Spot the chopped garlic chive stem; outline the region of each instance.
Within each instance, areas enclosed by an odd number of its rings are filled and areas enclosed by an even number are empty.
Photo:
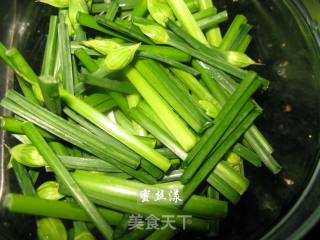
[[[123,171],[143,182],[150,183],[154,183],[157,181],[141,169],[137,170],[133,169],[138,167],[140,163],[140,158],[136,159],[131,157],[120,155],[114,148],[103,141],[96,135],[84,130],[78,125],[64,119],[30,102],[13,90],[8,90],[6,96],[6,98],[1,101],[1,105],[16,114],[33,123],[66,141],[112,164]]]
[[[239,46],[236,51],[240,52],[245,53],[250,44],[252,40],[252,36],[251,35],[247,35],[244,39],[242,43]]]
[[[207,89],[200,84],[200,83],[195,77],[188,73],[182,70],[174,68],[170,68],[170,70],[174,73],[176,77],[180,78],[188,87],[199,99],[204,100],[211,102],[216,105],[219,106],[219,104],[217,104],[217,100],[213,97]]]
[[[110,21],[106,19],[101,16],[94,17],[98,23],[111,29],[116,32],[118,32],[122,34],[138,41],[153,45],[153,42],[151,41],[142,34],[138,32],[132,31],[130,29],[120,25],[120,24]]]
[[[207,179],[207,182],[212,186],[227,199],[232,203],[235,205],[240,199],[240,194],[237,192],[221,178],[213,172],[212,172]]]
[[[252,25],[248,24],[242,24],[239,29],[238,33],[236,35],[230,48],[230,50],[236,51],[241,45],[242,43],[245,39],[249,32],[252,28]]]
[[[49,28],[47,40],[45,50],[42,66],[41,73],[41,75],[48,75],[53,76],[54,72],[54,69],[56,61],[57,40],[58,38],[58,17],[56,16],[50,16]]]
[[[46,108],[52,112],[59,115],[61,114],[61,102],[59,94],[59,83],[56,79],[49,75],[44,75],[46,76],[40,76],[39,79],[40,86],[44,100]]]
[[[36,147],[41,154],[57,176],[67,188],[78,203],[87,213],[95,224],[104,237],[108,239],[112,239],[112,229],[107,222],[103,219],[101,215],[96,208],[83,192],[70,174],[57,157],[53,151],[46,142],[31,122],[23,124],[23,129],[28,137]]]
[[[216,26],[219,24],[228,20],[228,15],[227,11],[223,11],[216,14],[216,15],[201,19],[202,20],[197,21],[198,26],[203,30],[206,30]]]
[[[217,149],[201,167],[199,170],[184,188],[184,196],[187,200],[195,190],[207,176],[208,176],[215,166],[221,159],[238,140],[244,133],[252,124],[257,117],[261,114],[261,111],[254,111],[247,116],[234,132],[232,132],[224,142],[224,143],[220,145]]]
[[[72,94],[74,94],[74,87],[72,66],[71,53],[69,34],[67,25],[65,23],[65,18],[66,17],[61,14],[60,13],[59,19],[60,21],[58,25],[58,38],[60,51],[59,54],[61,66],[62,79],[62,84],[66,90],[70,92]]]
[[[241,158],[246,160],[252,164],[257,167],[261,167],[262,164],[260,159],[258,155],[250,149],[241,144],[237,143],[233,148],[233,152],[239,155]]]
[[[197,12],[193,14],[193,16],[197,21],[205,18],[213,16],[217,13],[217,9],[214,7],[209,7],[211,8],[204,9]],[[177,21],[178,26],[180,23],[178,25],[178,23]]]
[[[143,143],[136,137],[126,132],[123,128],[118,125],[114,123],[108,118],[102,114],[91,107],[81,100],[73,96],[66,91],[60,87],[60,95],[63,101],[71,108],[99,127],[118,140],[143,157],[161,169],[165,172],[169,169],[170,163],[168,159],[159,154],[154,150],[150,148]]]
[[[130,110],[130,116],[147,130],[154,136],[158,139],[176,155],[181,159],[183,160],[187,157],[187,153],[173,140],[170,136],[159,127],[150,119],[138,108],[134,108]]]
[[[42,199],[38,197],[27,196],[19,194],[10,193],[6,197],[4,202],[4,206],[13,212],[32,215],[47,217],[51,217],[64,219],[71,220],[86,221],[90,222],[91,220],[88,214],[80,207],[76,204],[63,201],[54,201]],[[98,208],[98,210],[102,215],[105,219],[108,222],[112,225],[117,225],[120,221],[123,215],[122,213],[104,208]]]
[[[30,177],[27,170],[25,166],[13,159],[11,161],[12,167],[13,169],[19,185],[23,194],[29,196],[37,196],[37,193],[34,187]]]
[[[147,4],[147,0],[138,0],[138,1],[135,5],[132,12],[132,15],[135,16],[143,17],[147,12],[148,11]]]
[[[196,107],[192,104],[188,98],[188,95],[181,91],[174,83],[170,77],[171,74],[165,70],[162,66],[154,61],[150,60],[141,60],[136,62],[135,66],[140,73],[144,76],[146,80],[168,103],[196,132],[200,132],[207,127],[208,123],[208,119],[206,119]]]
[[[118,34],[118,33],[112,30],[109,30],[109,29],[98,24],[94,16],[91,16],[91,15],[79,12],[77,17],[78,19],[78,23],[82,25],[83,26],[88,27],[101,32],[109,35],[115,37],[131,42],[133,41],[131,39],[126,37],[122,34]]]
[[[142,51],[138,53],[138,56],[155,60],[159,62],[161,62],[172,67],[174,67],[185,71],[195,76],[199,75],[199,72],[193,68],[179,62],[165,57],[148,52],[144,51]]]
[[[183,0],[167,0],[167,2],[172,9],[175,15],[184,29],[192,36],[199,41],[207,45],[208,43],[204,35],[191,13],[186,4]]]
[[[229,50],[232,45],[232,44],[237,33],[238,32],[241,25],[246,23],[247,22],[247,18],[243,15],[237,15],[234,19],[228,30],[223,38],[223,39],[219,47],[222,50]]]
[[[119,0],[113,0],[105,16],[105,18],[111,21],[115,21],[114,20],[118,12],[120,6],[119,5]]]
[[[24,134],[23,129],[22,131],[22,126],[24,122],[24,121],[17,119],[13,117],[6,116],[2,116],[1,118],[0,116],[1,128],[12,133],[20,134]],[[56,139],[56,137],[40,128],[37,128],[41,135],[47,139],[52,140]]]
[[[249,182],[247,178],[246,178],[237,171],[230,166],[226,161],[220,161],[222,162],[218,163],[213,172],[218,176],[221,178],[241,195],[245,194],[244,193],[247,189],[249,185]]]
[[[218,48],[222,41],[222,37],[220,28],[217,26],[212,28],[207,31],[206,36],[207,39],[210,44],[211,45]],[[199,0],[199,4],[200,10],[211,9],[209,8],[214,8],[213,1],[211,0]]]
[[[151,87],[140,73],[134,68],[130,67],[125,70],[125,75],[132,83],[154,111],[169,130],[170,132],[181,145],[185,151],[190,151],[196,143],[197,139],[193,132],[188,128],[186,124],[172,109],[158,93]]]
[[[185,0],[185,2],[190,12],[193,13],[199,11],[199,4],[198,0]]]
[[[75,50],[74,54],[87,69],[88,71],[92,73],[98,70],[98,66],[91,58],[87,53],[85,50],[80,48],[80,49]]]
[[[185,169],[184,174],[181,180],[183,183],[187,183],[197,173],[197,169],[199,169],[206,158],[213,148],[218,144],[219,140],[223,137],[225,132],[232,126],[234,119],[240,118],[241,115],[237,113],[245,110],[243,107],[251,96],[257,89],[260,85],[260,81],[256,80],[256,74],[250,72],[244,80],[239,86],[235,93],[231,97],[227,103],[224,106],[215,120],[217,124],[212,128],[208,130],[208,137],[207,142],[204,138],[201,146],[198,145],[197,148],[193,149],[193,153],[188,156],[187,162],[190,162],[189,166]]]
[[[35,97],[35,89],[31,84],[27,82],[18,75],[16,75],[17,80],[22,93],[27,99],[34,103],[39,105],[41,104],[39,100]]]

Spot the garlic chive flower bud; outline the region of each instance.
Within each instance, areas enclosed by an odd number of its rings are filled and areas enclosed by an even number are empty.
[[[21,164],[30,167],[42,167],[47,165],[45,161],[38,151],[33,145],[29,144],[20,144],[10,149],[10,151],[11,157]]]
[[[96,38],[98,39],[92,39],[85,41],[82,42],[83,45],[87,47],[95,49],[95,50],[104,55],[108,55],[109,54],[113,51],[116,50],[122,46],[122,45],[115,40],[111,39],[100,39]]]
[[[69,5],[69,0],[38,0],[38,2],[40,2],[51,5],[52,6],[59,8],[67,8]]]
[[[148,10],[150,13],[153,19],[158,23],[163,26],[165,26],[168,19],[174,20],[174,15],[171,9],[166,2],[167,1],[161,0],[148,0],[147,3]]]
[[[243,68],[252,65],[257,63],[245,54],[240,52],[232,51],[228,51],[223,53],[224,57],[230,64],[231,64],[240,68]]]
[[[140,45],[140,42],[139,44],[135,44],[121,47],[114,51],[113,51],[108,55],[103,63],[107,69],[111,70],[109,71],[114,71],[122,69],[132,62],[136,52]]]
[[[78,12],[80,12],[88,14],[89,12],[89,10],[87,4],[85,0],[69,0],[69,16],[71,23],[74,27],[79,24],[78,23],[77,18]]]
[[[37,231],[38,239],[41,240],[58,240],[56,239],[63,240],[67,240],[67,232],[63,223],[60,219],[52,218],[43,218],[37,221]]]
[[[135,23],[135,25],[139,27],[142,32],[151,39],[154,43],[159,44],[168,44],[170,39],[170,38],[165,28],[155,25],[146,25]]]
[[[51,200],[58,200],[63,198],[65,196],[58,191],[59,187],[59,183],[54,181],[47,181],[40,185],[37,189],[37,193],[39,197],[44,199]]]

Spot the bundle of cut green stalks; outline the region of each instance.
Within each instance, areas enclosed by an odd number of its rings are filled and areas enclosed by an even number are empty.
[[[10,111],[13,116],[1,116],[1,127],[22,142],[10,149],[11,159],[8,167],[15,173],[22,192],[7,194],[5,205],[12,212],[36,215],[39,239],[93,239],[98,238],[91,231],[95,227],[104,239],[171,239],[181,231],[196,231],[200,234],[218,234],[218,222],[227,216],[228,201],[235,205],[248,188],[249,182],[245,175],[245,165],[251,164],[258,168],[264,165],[275,175],[282,169],[272,156],[273,148],[254,124],[255,120],[263,111],[252,97],[257,91],[268,87],[268,81],[245,68],[256,63],[245,53],[252,39],[249,32],[252,27],[244,15],[237,15],[230,20],[227,11],[219,11],[210,0],[114,0],[110,1],[94,0],[39,0],[58,8],[57,16],[51,16],[41,70],[38,75],[16,48],[8,49],[0,42],[0,57],[15,73],[20,92],[9,90],[0,105]],[[170,215],[173,229],[164,224],[163,217]],[[158,227],[147,227],[150,216],[154,217]],[[227,21],[232,22],[226,30],[221,30],[219,24]],[[134,216],[140,217],[134,226],[129,227]],[[66,230],[66,221],[73,221],[72,229]],[[155,193],[156,199],[148,199]]]

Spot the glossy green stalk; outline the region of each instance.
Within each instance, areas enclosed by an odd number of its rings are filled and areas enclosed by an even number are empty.
[[[222,38],[220,28],[217,26],[208,30],[206,34],[206,37],[211,46],[217,47],[221,44]],[[205,10],[207,9],[214,8],[214,6],[212,0],[199,0],[199,4],[200,10]]]
[[[85,221],[91,221],[91,219],[85,210],[84,210],[76,204],[64,201],[55,201],[42,199],[37,197],[27,196],[12,193],[7,195],[4,202],[4,206],[13,212],[32,215],[57,218],[72,220]],[[112,225],[117,225],[120,221],[123,214],[115,211],[104,208],[98,208],[98,210],[105,219],[108,222]]]
[[[60,22],[58,25],[58,37],[60,52],[59,51],[61,67],[62,79],[62,84],[66,90],[72,94],[74,93],[74,85],[73,78],[72,63],[71,56],[70,41],[69,37],[68,28],[66,24],[65,23],[65,17],[62,15],[59,16]]]
[[[13,112],[34,123],[53,134],[68,142],[69,142],[102,159],[109,162],[118,168],[143,182],[153,183],[156,181],[141,170],[135,170],[123,164],[128,162],[119,161],[119,154],[104,142],[97,136],[89,132],[83,131],[83,128],[69,122],[29,102],[22,96],[12,90],[7,92],[7,97],[1,101],[1,105]],[[131,160],[126,158],[123,160]],[[69,134],[65,134],[66,131]]]
[[[119,24],[108,20],[100,16],[95,17],[95,18],[98,23],[111,29],[114,31],[118,32],[128,37],[136,40],[137,41],[153,45],[153,42],[142,34],[134,31],[131,31],[130,29],[123,26]]]
[[[197,21],[197,23],[201,30],[207,30],[213,27],[215,27],[219,24],[228,20],[228,15],[227,11],[223,11],[216,14],[216,15],[201,19],[202,20]]]
[[[37,196],[37,193],[34,187],[27,170],[25,166],[24,166],[15,160],[13,158],[11,161],[12,167],[13,169],[19,185],[23,194],[27,196]]]
[[[108,100],[94,107],[96,110],[102,113],[107,113],[114,109],[115,107],[116,109],[116,103],[111,99],[109,100]]]
[[[199,4],[198,0],[185,0],[185,2],[190,12],[193,13],[199,11]]]
[[[109,225],[102,217],[95,207],[82,191],[78,185],[67,170],[59,160],[55,154],[37,130],[32,123],[25,123],[22,127],[28,137],[33,143],[41,154],[45,159],[48,164],[53,170],[57,176],[63,183],[67,188],[78,203],[87,213],[95,224],[104,237],[108,239],[112,239],[112,234],[113,230]]]
[[[96,239],[92,233],[89,230],[86,223],[84,222],[79,221],[75,221],[73,222],[74,232],[74,239],[77,240],[94,240]]]
[[[183,160],[187,157],[187,153],[180,147],[178,143],[177,143],[165,132],[159,127],[150,119],[138,108],[134,108],[130,110],[130,115],[132,118],[134,120],[142,126],[160,141],[181,159],[183,159]]]
[[[220,161],[222,162],[218,163],[214,170],[214,173],[221,178],[241,195],[246,191],[249,185],[249,180],[242,175],[237,171],[230,166],[227,162],[224,161]]]
[[[56,61],[57,42],[58,36],[58,17],[56,16],[50,16],[49,27],[48,35],[45,50],[42,66],[41,73],[41,75],[48,75],[53,76],[54,72],[54,69]]]
[[[275,173],[279,172],[281,169],[281,167],[273,157],[272,155],[273,149],[269,142],[266,139],[257,128],[253,125],[254,126],[250,127],[244,136],[244,139],[248,142],[250,142],[250,146],[252,147],[259,157],[272,172]],[[226,89],[228,94],[232,94],[235,90],[238,84],[234,83],[231,78],[224,73],[212,67],[209,67],[210,71],[209,71],[213,78],[217,80],[221,86],[222,86]]]
[[[237,143],[233,148],[233,152],[240,156],[242,158],[246,160],[252,164],[257,167],[261,167],[262,164],[260,159],[258,155],[250,149],[246,147],[241,144]]]
[[[175,15],[184,29],[192,36],[196,39],[204,44],[208,44],[208,43],[203,33],[199,27],[196,21],[192,15],[186,4],[183,0],[167,0],[167,2],[172,9]]]
[[[40,102],[35,96],[32,85],[24,80],[23,78],[18,75],[16,75],[17,80],[21,91],[26,98],[36,104],[41,104]]]
[[[92,124],[84,118],[79,115],[71,110],[72,109],[65,108],[64,113],[79,124],[90,132],[99,137],[110,149],[114,149],[119,154],[118,158],[120,158],[123,162],[127,161],[132,162],[129,166],[136,167],[139,165],[139,161],[140,157],[126,146],[120,143],[115,139],[104,131]]]
[[[39,80],[40,86],[44,100],[47,109],[56,114],[60,115],[61,113],[61,102],[59,94],[59,84],[58,80],[49,75],[45,75],[47,76],[43,76],[39,77]]]
[[[222,87],[214,80],[213,80],[207,72],[205,68],[202,64],[202,62],[194,60],[192,63],[193,67],[199,71],[201,75],[201,78],[204,82],[207,88],[211,93],[217,100],[221,106],[223,106],[227,99],[227,97]]]
[[[125,234],[128,230],[129,225],[130,215],[129,213],[124,213],[124,214],[120,222],[116,227],[114,230],[114,231],[113,235],[114,239],[118,239]]]
[[[161,169],[166,172],[170,168],[170,163],[168,159],[159,154],[154,150],[150,148],[143,143],[133,135],[126,132],[123,128],[118,125],[113,123],[110,119],[105,116],[91,107],[81,100],[73,96],[63,89],[61,87],[60,91],[60,95],[62,99],[68,106],[93,123],[124,144]]]
[[[203,142],[199,147],[193,149],[193,153],[189,155],[187,161],[189,165],[186,169],[183,176],[181,180],[183,183],[187,183],[196,173],[197,171],[206,159],[207,156],[214,147],[218,142],[225,132],[230,126],[242,108],[254,92],[260,87],[261,83],[260,81],[256,80],[256,73],[250,72],[237,89],[219,113],[216,119],[216,125],[212,128],[208,130],[208,139]]]
[[[33,85],[37,85],[39,81],[37,75],[25,59],[21,54],[16,48],[12,48],[12,49],[6,51],[6,56],[11,63],[14,69],[12,69],[26,81]]]
[[[244,39],[242,43],[241,43],[237,49],[238,53],[239,52],[245,53],[247,50],[247,49],[249,46],[252,40],[252,36],[251,35],[247,35]]]
[[[231,187],[221,178],[213,172],[212,172],[207,179],[207,182],[223,195],[223,196],[235,205],[236,204],[237,204],[240,199],[240,194],[237,192]]]
[[[112,98],[116,103],[122,112],[128,117],[129,115],[129,107],[126,97],[121,94],[122,93],[114,92],[109,92],[109,93]]]
[[[84,96],[83,99],[83,101],[90,105],[90,106],[94,107],[102,103],[111,99],[110,95],[101,93],[92,93],[94,94]]]
[[[180,62],[188,62],[191,60],[191,56],[184,52],[175,48],[167,46],[163,46],[145,45],[140,45],[139,49],[137,50],[155,54],[164,58],[166,58],[171,59]]]
[[[170,78],[170,74],[159,64],[153,61],[149,60],[141,60],[136,62],[135,66],[139,72],[143,75],[148,82],[171,106],[196,132],[200,132],[204,129],[210,124],[210,120],[205,117],[198,108],[191,100],[187,94],[181,91],[177,85]]]
[[[135,68],[131,67],[126,69],[124,73],[126,76],[136,88],[138,91],[144,98],[162,121],[170,131],[170,132],[175,138],[185,151],[189,151],[195,144],[197,140],[195,135],[189,130],[185,122],[176,114],[159,94],[150,86],[142,75],[135,69]]]
[[[120,6],[119,5],[119,1],[117,0],[116,0],[112,1],[112,2],[109,9],[108,10],[105,16],[105,18],[111,21],[115,21],[114,20],[118,12]]]
[[[168,58],[162,57],[158,55],[149,52],[143,51],[142,51],[138,53],[138,56],[155,60],[159,62],[161,62],[172,67],[174,67],[185,71],[191,74],[196,76],[199,75],[199,72],[193,68],[179,62]]]
[[[238,32],[233,41],[232,46],[231,44],[230,50],[234,50],[235,51],[240,47],[247,36],[249,32],[252,28],[252,25],[246,24],[242,24],[240,27]]]
[[[128,81],[121,81],[113,80],[106,78],[101,79],[99,78],[95,78],[95,77],[88,74],[83,74],[83,82],[89,85],[90,85],[117,92],[125,94],[136,94],[137,92],[134,86]]]
[[[5,116],[1,116],[0,119],[1,125],[1,129],[3,129],[12,133],[20,134],[24,134],[23,129],[22,131],[22,126],[24,122],[24,121],[17,119],[13,117]],[[48,132],[40,128],[37,128],[41,135],[47,139],[52,140],[56,139],[56,137]]]
[[[209,17],[213,16],[217,13],[217,9],[214,7],[209,7],[209,8],[201,10],[193,14],[194,19],[198,21],[199,20]],[[178,25],[178,22],[177,23]]]
[[[276,174],[280,172],[282,168],[281,168],[280,164],[276,161],[269,151],[264,147],[262,145],[257,139],[252,131],[248,131],[245,135],[245,138],[253,149],[257,154],[266,167],[274,174]]]
[[[87,53],[85,50],[80,48],[80,49],[75,50],[74,54],[87,69],[88,71],[92,73],[98,70],[98,66],[91,58]]]
[[[209,174],[215,166],[221,159],[243,134],[250,126],[253,122],[261,113],[260,111],[255,111],[246,117],[247,118],[240,124],[236,130],[232,132],[224,142],[220,146],[207,160],[201,167],[199,170],[189,182],[189,183],[185,185],[184,191],[184,195],[185,199],[188,199],[199,185]]]
[[[223,38],[223,39],[219,47],[222,50],[228,50],[230,49],[238,31],[239,31],[240,26],[247,23],[247,18],[243,15],[237,15],[234,19],[228,30]]]
[[[156,123],[157,127],[158,126],[169,135],[173,138],[174,138],[173,136],[168,129],[153,110],[154,109],[151,109],[150,105],[143,100],[139,102],[138,106],[141,111],[149,117],[152,121]]]
[[[91,28],[98,31],[109,35],[115,37],[131,42],[133,41],[131,39],[126,37],[122,34],[118,34],[118,33],[102,26],[98,24],[94,16],[87,14],[79,12],[78,15],[77,20],[78,18],[78,23],[82,25],[83,26]]]
[[[83,170],[89,171],[106,172],[111,173],[109,172],[115,173],[122,172],[122,171],[110,164],[100,159],[91,157],[89,158],[81,157],[77,157],[62,155],[58,156],[66,168],[70,169]]]
[[[72,175],[84,191],[94,192],[106,196],[106,198],[111,197],[115,197],[118,199],[124,199],[136,202],[139,204],[140,198],[139,194],[146,189],[150,191],[150,197],[149,201],[143,203],[143,205],[149,206],[160,206],[172,209],[176,209],[176,207],[169,199],[158,201],[152,200],[152,194],[154,194],[161,189],[165,191],[172,189],[178,189],[184,186],[179,182],[175,182],[153,185],[148,185],[129,180],[121,179],[102,174],[93,174],[89,172],[77,171]],[[227,205],[225,202],[207,198],[197,195],[193,195],[188,202],[186,202],[182,209],[186,212],[192,213],[192,215],[201,216],[207,218],[217,217],[220,218],[226,216],[227,209]]]

